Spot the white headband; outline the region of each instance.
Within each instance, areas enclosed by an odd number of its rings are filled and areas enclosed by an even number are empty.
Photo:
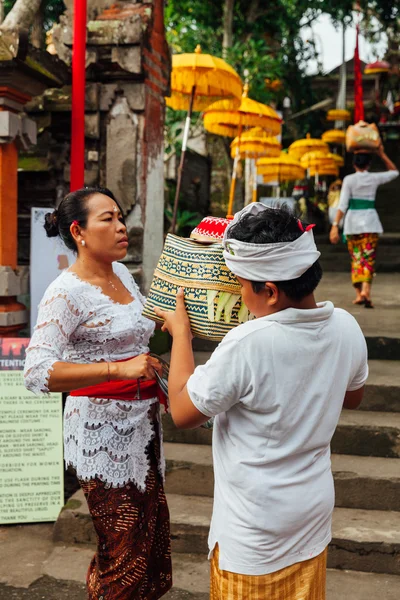
[[[260,203],[252,203],[239,212],[235,214],[233,221],[226,228],[223,241],[224,251],[223,255],[227,266],[235,275],[251,281],[273,282],[297,279],[309,269],[320,257],[320,253],[316,247],[312,229],[306,230],[300,237],[293,241],[267,244],[260,244],[244,242],[229,237],[229,231],[246,214],[256,215],[268,209]]]

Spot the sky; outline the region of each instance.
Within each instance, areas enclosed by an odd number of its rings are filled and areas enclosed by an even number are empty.
[[[328,72],[338,66],[342,61],[342,31],[335,29],[328,15],[324,14],[313,23],[312,30],[309,28],[302,28],[301,35],[304,40],[311,39],[313,30],[315,40],[322,64],[324,72]],[[385,52],[387,43],[385,34],[378,44],[373,46],[366,41],[364,37],[360,35],[359,46],[360,58],[367,63],[382,58]],[[356,28],[354,26],[347,28],[345,37],[346,51],[346,60],[352,58],[354,54],[356,35]],[[307,70],[309,74],[314,74],[316,70],[316,61],[309,63]]]

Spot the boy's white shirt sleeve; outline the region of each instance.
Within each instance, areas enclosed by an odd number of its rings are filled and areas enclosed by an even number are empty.
[[[187,386],[188,393],[195,407],[206,416],[211,417],[227,411],[246,397],[251,389],[251,376],[250,369],[242,348],[237,340],[229,340],[225,338],[214,352],[206,364],[198,367],[188,381]]]
[[[358,346],[356,353],[355,365],[354,374],[347,388],[347,391],[356,391],[364,386],[368,378],[369,373],[368,360],[368,353],[367,346],[365,338],[360,328],[359,335],[357,340]]]

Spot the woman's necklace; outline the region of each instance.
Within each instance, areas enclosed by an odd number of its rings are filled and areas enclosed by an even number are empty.
[[[114,290],[118,292],[119,291],[117,287],[115,286],[111,280],[108,281],[110,282],[108,282]]]

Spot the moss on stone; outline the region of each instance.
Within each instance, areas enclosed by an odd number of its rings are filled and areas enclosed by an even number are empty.
[[[18,170],[28,172],[39,172],[48,171],[49,169],[48,159],[43,157],[31,156],[20,156],[18,162]]]

